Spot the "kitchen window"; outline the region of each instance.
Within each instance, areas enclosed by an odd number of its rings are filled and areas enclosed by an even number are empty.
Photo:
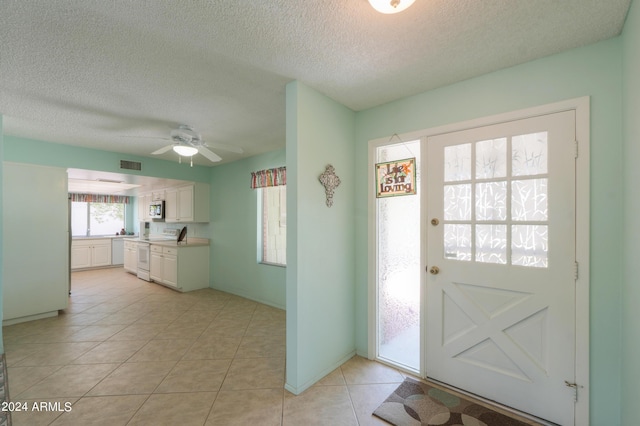
[[[114,235],[122,230],[125,226],[125,203],[113,203],[93,202],[71,201],[71,224],[72,236],[97,236]]]

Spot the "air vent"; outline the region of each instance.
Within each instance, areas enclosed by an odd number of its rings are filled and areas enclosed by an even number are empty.
[[[130,161],[124,160],[120,160],[120,168],[123,169],[134,170],[141,171],[141,163],[139,162]]]

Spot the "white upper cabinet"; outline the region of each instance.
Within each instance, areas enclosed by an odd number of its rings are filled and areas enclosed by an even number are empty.
[[[154,201],[165,200],[165,222],[176,222],[183,223],[194,222],[205,223],[209,222],[210,206],[210,185],[206,183],[195,182],[176,187],[168,188],[161,190],[157,190],[147,194],[140,194],[138,197],[138,216],[140,221],[150,221],[149,212],[149,204]]]
[[[149,212],[149,205],[152,201],[152,194],[150,193],[148,194],[141,194],[137,197],[138,199],[138,221],[150,221]]]
[[[201,223],[209,222],[210,204],[209,185],[205,183],[195,183],[174,188],[167,189],[165,193],[165,222],[199,222]]]

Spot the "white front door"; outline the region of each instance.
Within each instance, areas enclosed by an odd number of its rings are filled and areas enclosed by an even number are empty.
[[[574,390],[564,382],[573,383],[575,378],[575,155],[575,111],[562,112],[430,137],[427,141],[426,171],[427,175],[427,302],[426,372],[429,377],[561,425],[574,424]]]

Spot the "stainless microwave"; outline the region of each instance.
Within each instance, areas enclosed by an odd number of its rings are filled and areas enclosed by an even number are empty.
[[[164,217],[164,201],[156,201],[149,204],[149,217],[153,219],[163,219]]]

